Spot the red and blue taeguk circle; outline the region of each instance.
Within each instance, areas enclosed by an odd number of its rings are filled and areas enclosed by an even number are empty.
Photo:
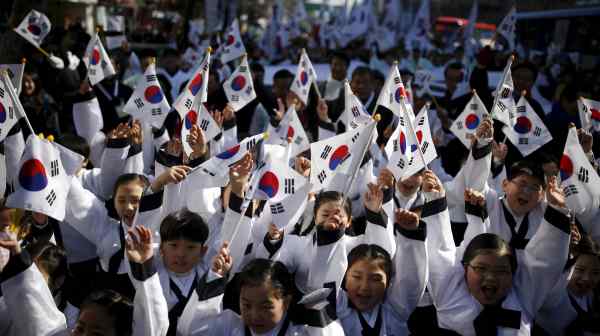
[[[292,126],[289,126],[287,130],[286,138],[293,138],[295,134],[295,132]]]
[[[279,182],[277,177],[273,172],[269,171],[267,171],[261,178],[259,182],[259,190],[263,191],[266,195],[270,198],[274,197],[277,194],[279,186]]]
[[[406,137],[404,133],[401,131],[400,130],[399,138],[398,140],[400,149],[402,154],[405,154],[407,145],[406,141]]]
[[[594,108],[592,108],[590,109],[591,113],[591,119],[596,121],[600,121],[600,111]]]
[[[308,80],[308,73],[307,75],[306,71],[302,71],[300,74],[300,81],[303,86],[307,84]]]
[[[217,158],[225,160],[226,159],[228,159],[232,157],[238,153],[240,148],[240,146],[239,144],[226,150],[216,155]]]
[[[471,113],[473,114],[469,114],[465,119],[465,127],[470,130],[476,129],[479,126],[480,120],[477,114]]]
[[[191,81],[189,88],[190,92],[194,95],[196,95],[199,90],[200,90],[203,83],[203,78],[202,73],[198,73]]]
[[[232,45],[235,41],[235,36],[234,38],[233,34],[229,34],[227,37],[226,43],[228,46]]]
[[[48,180],[44,166],[40,160],[34,159],[29,159],[23,164],[19,173],[19,182],[22,187],[29,191],[36,192],[42,190],[47,186]]]
[[[244,76],[242,75],[238,75],[238,76],[234,78],[231,84],[231,88],[236,91],[239,91],[243,89],[246,85],[246,80]]]
[[[160,87],[156,86],[157,85],[152,85],[145,89],[144,95],[146,100],[152,104],[156,104],[160,103],[163,99],[163,95],[161,91]]]
[[[41,34],[42,30],[38,25],[34,24],[29,24],[27,28],[28,31],[32,34],[38,36]]]
[[[92,51],[91,57],[90,61],[91,65],[96,65],[100,63],[100,58],[101,58],[99,50],[96,48],[95,47]]]
[[[513,127],[516,132],[520,134],[524,134],[529,133],[532,127],[532,123],[531,122],[528,118],[524,116],[519,116],[521,117],[518,117],[514,126]]]
[[[417,130],[416,133],[416,137],[419,144],[422,142],[423,134],[424,133],[420,130]],[[415,152],[417,150],[417,146],[416,144],[412,144],[411,147],[411,152]]]
[[[187,130],[191,129],[193,125],[195,125],[197,121],[197,115],[196,111],[192,110],[191,110],[186,114],[184,123]]]
[[[337,148],[336,148],[331,157],[329,161],[329,166],[330,170],[334,170],[350,156],[348,146],[344,145],[342,145]]]
[[[569,156],[564,154],[562,155],[560,162],[560,176],[562,181],[566,180],[567,179],[572,176],[573,172],[573,164]]]
[[[7,112],[3,104],[0,101],[0,123],[4,123],[6,121],[7,117]]]
[[[395,99],[397,103],[400,103],[402,97],[406,97],[406,92],[404,88],[404,87],[400,86],[402,87],[398,87],[395,93]]]

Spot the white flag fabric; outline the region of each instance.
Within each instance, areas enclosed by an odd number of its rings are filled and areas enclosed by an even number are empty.
[[[313,186],[313,191],[324,189],[326,190],[347,191],[349,186],[352,174],[359,169],[363,159],[361,155],[369,145],[369,141],[375,130],[376,122],[372,121],[369,125],[360,126],[354,129],[324,140],[312,143],[310,146],[311,156],[311,171],[310,182]],[[335,177],[343,173],[343,179],[336,179],[336,184],[332,183]]]
[[[184,118],[182,118],[181,137],[184,152],[189,156],[193,152],[187,140],[193,125],[198,125],[204,135],[204,140],[207,142],[211,140],[221,133],[221,129],[202,103],[195,102],[192,108],[186,114]]]
[[[509,57],[503,73],[501,81],[499,82],[495,92],[494,104],[491,111],[492,118],[497,120],[506,125],[510,125],[510,115],[514,113],[515,103],[513,96],[514,86],[511,73],[511,69],[513,58]]]
[[[248,151],[253,149],[257,144],[260,141],[268,137],[268,133],[264,133],[249,137],[247,137],[238,144],[229,148],[222,152],[217,154],[206,161],[199,166],[205,173],[211,176],[228,176],[230,167],[242,158]]]
[[[66,175],[70,176],[75,175],[80,168],[82,168],[82,165],[85,159],[83,156],[67,148],[56,142],[51,142],[58,150],[60,154],[60,158],[64,168]]]
[[[341,34],[342,38],[341,44],[344,47],[353,40],[361,37],[367,33],[369,29],[369,16],[371,15],[372,5],[370,1],[364,1],[361,5],[355,2],[348,19]]]
[[[144,75],[140,77],[136,85],[134,92],[124,107],[124,111],[132,116],[136,119],[142,120],[157,128],[161,128],[167,115],[170,110],[170,107],[161,87],[156,74],[155,64],[151,62],[146,69]]]
[[[111,61],[97,33],[92,38],[88,44],[83,57],[84,62],[88,71],[88,77],[92,85],[95,85],[105,78],[113,75],[116,73]]]
[[[512,144],[520,151],[523,156],[527,156],[545,144],[552,140],[552,136],[547,128],[524,97],[522,95],[517,104],[514,115],[512,113],[511,124],[502,128],[503,131]]]
[[[268,199],[273,203],[281,201],[293,194],[307,183],[307,179],[298,173],[293,169],[284,161],[272,157],[267,153],[265,161],[261,165],[256,172],[255,185],[251,186],[247,193],[253,194],[255,199]]]
[[[271,217],[271,221],[278,229],[282,229],[291,223],[296,223],[304,212],[308,199],[308,195],[312,187],[311,183],[306,183],[301,187],[297,187],[295,192],[291,195],[279,202],[269,200],[265,206],[268,207]]]
[[[560,172],[561,186],[566,197],[567,204],[575,213],[579,214],[588,209],[592,206],[593,200],[600,197],[600,178],[588,160],[579,142],[576,127],[571,127],[569,131],[563,155],[560,161]]]
[[[515,40],[516,36],[515,35],[516,13],[516,8],[517,7],[513,6],[497,28],[496,33],[504,37],[507,41],[509,45],[509,48],[511,51],[515,49]]]
[[[124,32],[125,30],[125,20],[124,16],[120,15],[111,15],[107,17],[107,24],[106,31],[115,32]]]
[[[310,143],[305,131],[297,115],[297,113],[293,105],[291,105],[277,127],[275,129],[270,123],[268,126],[268,132],[270,135],[266,142],[268,144],[275,144],[285,146],[291,146],[291,150],[290,155],[293,157],[309,149],[310,147]],[[291,138],[291,143],[288,144],[287,138]]]
[[[187,114],[192,108],[196,99],[199,103],[203,103],[207,101],[207,91],[209,75],[210,59],[210,50],[207,50],[206,54],[202,62],[194,72],[184,89],[177,98],[173,105],[174,109],[177,110],[181,118],[184,119]]]
[[[489,116],[487,109],[480,99],[476,92],[473,92],[473,96],[467,104],[461,113],[451,125],[450,130],[464,145],[467,149],[471,147],[471,139],[475,134],[477,128],[483,120]]]
[[[14,88],[19,96],[22,88],[22,80],[25,67],[25,63],[19,64],[0,64],[0,73],[5,70],[6,70]]]
[[[296,74],[291,86],[290,90],[295,93],[302,102],[306,105],[308,102],[308,98],[311,86],[317,80],[316,73],[308,56],[305,50],[303,48],[301,55],[300,60],[298,64]]]
[[[240,65],[223,84],[224,90],[230,105],[233,107],[234,111],[238,111],[256,98],[256,94],[254,90],[252,78],[246,57],[244,56]]]
[[[17,105],[14,103],[13,98],[9,93],[8,90],[13,90],[14,99],[16,96],[16,91],[15,93],[11,82],[6,75],[0,75],[1,79],[0,80],[0,142],[4,140],[13,126],[17,123],[20,118],[20,114],[17,113]]]
[[[342,121],[347,129],[354,129],[361,125],[369,124],[372,120],[371,116],[357,97],[353,93],[349,84],[347,80],[344,85],[345,103],[344,109],[342,117]]]
[[[407,47],[411,50],[413,49],[413,44],[419,42],[417,43],[428,45],[429,37],[431,30],[430,5],[429,0],[422,0],[421,4],[417,12],[412,26],[406,35],[406,39],[405,43]]]
[[[18,177],[15,182],[15,191],[7,198],[7,206],[14,208],[29,210],[45,214],[59,221],[64,220],[66,201],[70,185],[70,181],[66,174],[61,161],[59,150],[50,142],[35,136],[30,136],[27,141],[25,150],[19,164],[19,170]]]
[[[465,49],[465,54],[469,57],[474,57],[476,47],[478,43],[474,40],[475,26],[478,16],[478,2],[479,1],[475,0],[472,5],[468,19],[468,23],[463,32],[463,37]]]
[[[6,158],[4,154],[4,147],[0,145],[0,196],[4,197],[6,191],[7,181],[7,175]]]
[[[592,131],[600,132],[600,102],[593,100],[581,97],[578,101],[578,108],[579,116],[582,128],[588,131]]]
[[[225,42],[221,51],[221,60],[223,63],[227,63],[238,58],[243,56],[246,52],[245,46],[244,46],[239,29],[238,19],[235,19],[230,26],[225,34]]]
[[[414,85],[418,87],[415,94],[419,97],[423,97],[425,94],[429,95],[433,95],[431,88],[431,82],[433,77],[430,71],[422,69],[415,71]]]
[[[35,10],[31,10],[19,25],[14,31],[36,47],[39,48],[45,38],[51,30],[51,24],[49,20],[46,15]]]
[[[403,84],[400,74],[396,63],[390,69],[388,75],[379,95],[376,105],[382,106],[388,109],[397,115],[402,115],[401,104],[401,97],[407,97],[407,93]]]

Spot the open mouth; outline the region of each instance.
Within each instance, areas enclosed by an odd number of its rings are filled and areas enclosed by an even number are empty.
[[[481,291],[484,296],[487,300],[493,300],[497,295],[498,290],[497,286],[487,285],[485,285],[481,287]]]
[[[530,202],[527,199],[519,197],[518,199],[517,197],[517,201],[520,206],[524,206],[528,204]]]

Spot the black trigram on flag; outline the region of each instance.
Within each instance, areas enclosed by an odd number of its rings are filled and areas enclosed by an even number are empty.
[[[247,67],[245,66],[240,66],[239,68],[239,72],[243,73],[246,72],[247,72]]]
[[[518,141],[519,145],[528,145],[528,138],[519,138]]]
[[[155,108],[151,109],[151,115],[154,116],[158,116],[162,114],[162,112],[161,108]]]
[[[578,172],[578,180],[584,183],[588,183],[589,181],[589,173],[587,169],[581,166]]]
[[[108,65],[106,61],[104,60],[101,61],[101,66],[103,69],[107,67]]]
[[[511,93],[511,89],[506,87],[505,86],[502,90],[501,95],[502,98],[507,98],[509,97]]]
[[[478,105],[477,103],[473,103],[469,105],[471,110],[478,110]]]
[[[540,136],[542,132],[542,129],[540,127],[536,126],[533,133],[535,137],[536,136]]]
[[[394,77],[394,84],[396,84],[396,85],[401,83],[401,79],[398,77]]]
[[[50,162],[50,169],[51,177],[54,177],[59,175],[59,167],[58,160],[54,160]]]
[[[156,75],[146,75],[146,81],[149,82],[156,81],[157,79]]]
[[[463,126],[462,122],[458,121],[455,123],[455,125],[458,130],[462,130]]]
[[[404,169],[405,165],[404,159],[400,158],[397,163],[398,168],[403,169]]]
[[[399,125],[403,126],[404,128],[405,124],[404,119],[402,116],[397,117],[399,118]]]
[[[89,68],[88,70],[88,74],[92,76],[95,76],[96,74],[96,69],[93,68]]]
[[[333,148],[329,145],[326,145],[322,152],[320,156],[322,159],[326,159],[331,151],[332,149]]]
[[[360,114],[359,108],[357,106],[353,106],[351,109],[352,114],[354,117],[358,117]]]
[[[497,102],[497,106],[500,111],[503,112],[505,111],[506,107],[506,106],[503,102],[498,100]]]
[[[393,141],[393,152],[397,152],[399,150],[399,146],[398,141],[399,140],[395,139]]]
[[[0,98],[4,98],[5,92],[3,88],[0,88]]]
[[[421,150],[423,154],[425,154],[429,145],[430,144],[426,141],[424,141],[421,145]]]
[[[526,107],[525,105],[521,105],[516,107],[516,112],[519,113],[526,113]]]
[[[216,174],[210,171],[205,168],[202,168],[202,171],[207,174],[214,177],[215,175]]]
[[[193,104],[192,100],[188,98],[185,102],[184,105],[187,109],[191,109]]]
[[[208,125],[209,125],[209,121],[205,119],[202,119],[199,126],[200,126],[200,127],[203,131],[207,131]]]
[[[425,120],[424,120],[425,118],[423,117],[419,119],[418,125],[419,127],[424,125]]]
[[[282,203],[279,202],[279,203],[272,204],[270,205],[271,213],[274,214],[280,214],[285,212],[285,209]]]
[[[323,183],[324,181],[327,177],[327,175],[325,171],[323,169],[317,176],[318,179],[320,183]]]
[[[570,197],[570,196],[578,194],[578,191],[575,185],[568,185],[563,188],[563,191],[565,195],[565,197]]]
[[[355,143],[358,139],[360,136],[360,132],[356,132],[358,133],[354,134],[351,140],[352,140],[352,143]]]
[[[248,150],[249,150],[253,148],[256,144],[256,139],[254,138],[250,139],[246,144],[247,151]]]
[[[234,102],[238,102],[239,100],[239,95],[232,95],[231,97],[231,101]]]
[[[57,197],[55,191],[52,189],[49,193],[45,198],[49,205],[52,206],[54,202],[55,202]]]
[[[294,139],[294,143],[297,145],[300,145],[302,143],[303,139],[302,137],[298,136],[297,136],[295,140]]]
[[[295,191],[295,182],[293,178],[286,178],[284,181],[284,192],[287,194],[293,194]]]
[[[248,85],[245,91],[245,92],[247,95],[251,95],[251,94],[253,90],[252,86]]]
[[[141,98],[136,98],[135,97],[134,102],[138,109],[142,108],[144,105],[144,104]]]

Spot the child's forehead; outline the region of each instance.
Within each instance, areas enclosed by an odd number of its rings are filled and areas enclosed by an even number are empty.
[[[343,208],[342,200],[327,200],[329,201],[325,201],[320,204],[317,210],[319,211],[322,210],[330,210],[340,208],[340,209]]]

